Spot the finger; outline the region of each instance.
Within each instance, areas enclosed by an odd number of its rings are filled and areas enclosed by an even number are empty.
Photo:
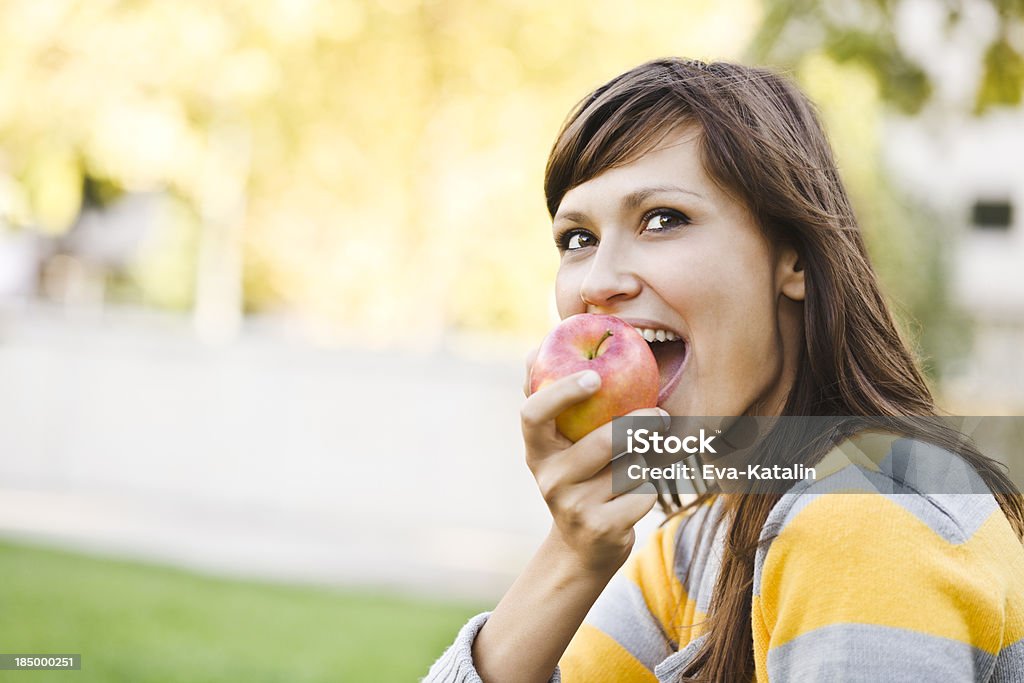
[[[531,391],[530,393],[531,375],[532,367],[535,361],[539,351],[539,346],[529,351],[525,360],[526,369],[523,390],[525,396],[529,398]]]
[[[559,379],[535,392],[527,398],[521,410],[523,435],[528,449],[548,450],[554,444],[566,445],[570,442],[558,433],[554,421],[556,417],[566,409],[592,396],[600,387],[600,376],[592,370],[586,370]]]
[[[607,490],[606,501],[628,492],[633,491],[648,481],[642,476],[638,476],[643,474],[642,468],[646,467],[647,463],[643,456],[636,454],[628,454],[614,460],[608,467],[611,474],[611,483]],[[634,465],[642,469],[631,469]],[[630,476],[631,472],[634,476]]]
[[[656,489],[652,482],[647,482],[630,492],[622,494],[604,504],[608,513],[620,521],[623,525],[632,527],[651,511],[658,500]]]
[[[656,407],[654,408],[645,408],[632,411],[623,417],[660,417],[663,423],[664,429],[668,430],[671,426],[671,417],[668,412],[661,408]]]
[[[646,466],[645,460],[641,455],[633,454],[626,454],[607,464],[597,473],[587,480],[576,484],[588,488],[587,497],[595,502],[602,503],[611,500],[625,492],[634,490],[644,484],[645,480],[641,477],[631,479],[623,474],[632,465]]]
[[[592,477],[604,467],[608,465],[614,457],[621,454],[613,452],[613,423],[609,422],[599,427],[583,437],[572,447],[573,455],[572,460],[574,481],[583,481]],[[628,413],[628,417],[646,417],[663,416],[664,411],[659,408],[645,408]]]

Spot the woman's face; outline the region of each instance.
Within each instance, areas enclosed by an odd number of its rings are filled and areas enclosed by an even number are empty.
[[[745,206],[718,188],[704,170],[698,149],[699,129],[690,126],[668,135],[658,146],[634,162],[608,170],[565,193],[552,224],[562,257],[556,281],[556,303],[561,318],[583,312],[615,315],[644,330],[658,361],[661,378],[659,405],[674,415],[706,415],[779,414],[794,379],[802,337],[803,273],[793,248],[773,247]]]

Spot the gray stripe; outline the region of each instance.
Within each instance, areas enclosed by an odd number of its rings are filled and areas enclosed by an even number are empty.
[[[708,613],[721,565],[727,528],[726,524],[720,524],[713,539],[707,539],[698,551],[694,571],[689,580],[688,595],[695,600],[697,610],[704,613]]]
[[[660,682],[674,682],[678,680],[680,675],[684,669],[697,654],[707,637],[705,634],[689,643],[684,649],[671,655],[658,665],[655,670],[655,674]]]
[[[723,501],[720,497],[712,505],[702,507],[693,513],[691,518],[681,523],[681,532],[677,535],[674,562],[674,570],[677,577],[683,585],[689,598],[695,601],[697,610],[707,613],[721,562],[722,545],[726,531],[726,524],[717,524],[718,528],[714,538],[707,532],[720,518],[724,509]],[[700,547],[696,547],[699,533],[707,521],[704,533],[700,539]]]
[[[966,495],[962,494],[933,494],[928,497],[933,504],[943,510],[960,528],[962,542],[969,540],[993,513],[999,510],[999,504],[991,493]],[[904,495],[903,499],[909,498]]]
[[[934,526],[937,532],[951,542],[961,543],[969,539],[998,506],[985,483],[970,464],[961,457],[937,446],[923,441],[905,438],[894,441],[890,453],[878,463],[880,470],[893,479],[892,490],[886,491],[879,487],[879,491],[885,493],[921,493],[953,521],[957,531],[944,533]],[[869,479],[873,485],[885,484],[876,472]],[[928,515],[922,516],[917,509],[907,508],[928,524]],[[910,497],[898,496],[894,501],[903,504]],[[852,441],[842,447],[853,448]]]
[[[640,588],[619,572],[612,579],[587,616],[586,622],[599,629],[612,638],[652,672],[656,665],[672,653],[674,646],[647,606]]]
[[[958,493],[969,494],[988,493],[989,489],[971,465],[961,457],[936,445],[924,441],[904,438],[894,441],[888,455],[878,464],[881,469],[898,481],[906,483],[917,490],[926,493]]]
[[[950,517],[955,520],[962,531],[964,540],[969,539],[999,505],[983,481],[971,465],[960,457],[929,443],[907,439],[901,439],[893,444],[893,448],[880,465],[887,473],[896,478],[903,474],[907,482],[919,491],[929,493],[928,497]]]
[[[423,681],[425,683],[482,683],[472,661],[472,645],[477,634],[488,618],[490,613],[482,613],[472,618],[460,630],[451,646],[447,649],[431,667]]]
[[[699,530],[710,512],[717,514],[721,504],[720,498],[712,504],[703,506],[692,512],[689,517],[683,520],[677,530],[677,536],[675,540],[675,548],[674,565],[677,577],[682,581],[691,559]]]
[[[1012,644],[1003,647],[998,655],[990,683],[1024,683],[1024,638]]]
[[[899,683],[981,681],[988,681],[996,662],[995,656],[964,643],[904,629],[864,624],[838,624],[814,630],[769,651],[767,660],[768,676],[771,681],[828,681],[832,680]]]
[[[476,636],[489,617],[491,612],[485,612],[477,615],[470,619],[460,630],[451,646],[447,649],[431,667],[425,678],[421,679],[421,683],[483,683],[475,667],[472,657],[472,647]],[[560,669],[556,667],[548,683],[561,683]]]

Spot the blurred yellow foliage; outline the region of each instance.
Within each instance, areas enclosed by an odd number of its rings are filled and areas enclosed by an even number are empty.
[[[642,3],[433,0],[178,0],[171,2],[136,0],[7,0],[0,13],[0,204],[4,221],[57,233],[69,229],[79,211],[84,175],[129,191],[165,191],[170,197],[163,231],[148,243],[132,272],[148,303],[161,306],[188,305],[202,233],[238,219],[245,307],[249,310],[287,310],[317,323],[318,329],[384,344],[413,339],[424,345],[451,328],[499,330],[538,336],[550,322],[549,294],[556,262],[540,187],[547,152],[568,109],[592,87],[638,62],[668,54],[736,60],[762,18],[759,0]]]

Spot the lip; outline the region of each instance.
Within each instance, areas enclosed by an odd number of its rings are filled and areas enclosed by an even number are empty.
[[[660,406],[671,395],[678,385],[687,367],[691,352],[691,344],[687,335],[682,334],[678,329],[650,319],[631,318],[621,317],[620,319],[636,328],[643,328],[662,329],[673,332],[684,344],[684,356],[677,371],[659,391],[657,402]]]
[[[670,397],[680,382],[687,367],[691,351],[691,347],[688,342],[684,342],[685,348],[683,359],[678,370],[669,380],[664,387],[660,388],[657,401],[659,406]]]

